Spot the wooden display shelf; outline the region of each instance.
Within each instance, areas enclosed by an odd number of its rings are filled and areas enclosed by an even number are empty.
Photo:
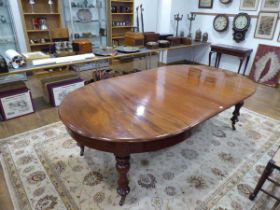
[[[117,37],[112,37],[112,39],[124,39],[126,37],[122,36],[115,36]]]
[[[61,0],[53,0],[53,12],[50,11],[50,7],[47,0],[41,0],[35,1],[32,11],[32,8],[27,0],[18,0],[22,22],[23,27],[25,34],[25,38],[27,47],[27,51],[37,51],[51,49],[47,46],[54,44],[51,36],[51,32],[55,30],[63,27],[61,9]],[[40,22],[40,20],[35,20],[35,18],[42,18],[46,19],[46,24],[48,28],[47,30],[33,29],[33,21]],[[49,42],[41,43],[31,44],[31,40],[42,40],[43,38]]]
[[[112,13],[112,15],[134,15],[134,13]]]
[[[134,28],[134,26],[116,26],[112,27],[113,29],[126,28]]]
[[[128,3],[134,3],[134,1],[132,0],[111,0],[111,2],[116,2],[119,3],[117,2]]]
[[[121,45],[123,41],[117,41],[118,40],[122,40],[125,38],[125,34],[133,28],[134,20],[134,0],[110,0],[108,11],[109,15],[109,23],[108,30],[109,34],[108,45],[110,46],[117,45]],[[128,26],[113,26],[113,21],[121,22],[126,21],[124,22],[128,22]],[[113,13],[112,11],[112,7],[116,7],[116,11],[115,9]],[[125,10],[120,9],[121,7]],[[115,44],[115,39],[117,42]],[[123,12],[120,11],[125,11]]]
[[[22,13],[25,15],[35,15],[33,16],[42,15],[60,15],[60,13]]]
[[[49,32],[49,30],[44,30],[37,29],[33,30],[26,30],[27,33],[32,33],[45,32]]]
[[[30,44],[31,47],[37,46],[41,46],[52,45],[55,43],[53,42],[47,42],[45,43],[40,43]]]

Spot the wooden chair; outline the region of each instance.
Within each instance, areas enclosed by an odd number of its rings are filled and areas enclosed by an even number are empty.
[[[262,175],[259,180],[254,191],[249,197],[250,200],[254,200],[260,191],[261,191],[266,194],[273,198],[278,202],[280,202],[280,198],[278,198],[262,188],[262,187],[266,180],[270,181],[271,182],[277,186],[280,187],[280,184],[271,178],[271,175],[274,170],[275,169],[280,170],[280,146],[273,157],[267,164]]]

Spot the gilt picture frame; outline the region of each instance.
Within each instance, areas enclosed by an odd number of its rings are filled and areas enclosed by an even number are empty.
[[[280,0],[262,0],[261,9],[261,11],[279,12],[280,10]]]
[[[198,8],[199,7],[200,8],[209,9],[213,8],[213,0],[199,0]]]
[[[240,0],[240,10],[250,11],[254,11],[258,10],[259,4],[259,0]]]
[[[255,38],[272,40],[274,36],[278,20],[278,12],[260,12],[259,14],[257,23],[255,31]]]

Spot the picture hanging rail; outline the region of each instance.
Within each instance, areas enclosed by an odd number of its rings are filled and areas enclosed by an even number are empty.
[[[214,16],[220,15],[225,13],[214,13],[200,12],[192,12],[192,14],[199,15]],[[234,17],[238,14],[229,13],[225,14],[229,17]],[[258,18],[258,15],[248,15],[252,18]],[[280,17],[277,18],[280,19]]]

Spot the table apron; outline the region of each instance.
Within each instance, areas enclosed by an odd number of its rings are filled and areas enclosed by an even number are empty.
[[[90,148],[106,152],[109,152],[119,156],[129,155],[134,153],[138,153],[149,152],[160,150],[177,144],[185,140],[191,136],[191,129],[188,130],[176,135],[161,139],[158,139],[146,141],[142,141],[136,142],[138,141],[128,142],[121,142],[115,141],[117,142],[103,140],[91,139],[80,135],[74,132],[67,128],[67,130],[71,137],[80,145]]]

